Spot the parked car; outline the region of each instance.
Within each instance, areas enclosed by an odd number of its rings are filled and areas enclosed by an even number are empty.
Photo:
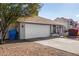
[[[78,35],[79,31],[79,30],[75,28],[76,29],[69,29],[68,32],[68,36],[78,36],[79,34]]]

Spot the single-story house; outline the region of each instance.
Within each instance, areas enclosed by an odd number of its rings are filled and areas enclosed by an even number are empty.
[[[61,23],[48,19],[42,17],[36,16],[32,17],[21,17],[17,19],[19,26],[18,25],[19,29],[18,28],[19,32],[19,35],[20,39],[25,39],[36,38],[47,37],[54,36],[55,33],[56,37],[58,35],[63,35],[64,33],[64,27]]]

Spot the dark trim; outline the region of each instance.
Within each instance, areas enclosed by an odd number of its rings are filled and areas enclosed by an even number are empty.
[[[37,40],[38,42],[38,39],[42,39],[40,40],[50,38],[50,36],[47,37],[38,37],[34,38],[22,39],[19,40],[29,40],[27,41],[31,40],[29,41],[34,40],[36,41]]]
[[[50,38],[52,36],[51,29],[52,24],[51,26],[50,24]]]
[[[20,39],[20,23],[18,23],[18,39]]]

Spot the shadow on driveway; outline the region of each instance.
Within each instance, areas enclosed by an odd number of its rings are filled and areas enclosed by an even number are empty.
[[[21,39],[11,40],[7,39],[5,42],[5,44],[17,43],[30,42],[38,41],[43,40],[49,40],[54,38],[52,37],[47,37],[45,38],[36,38],[32,39],[34,38],[30,39]]]

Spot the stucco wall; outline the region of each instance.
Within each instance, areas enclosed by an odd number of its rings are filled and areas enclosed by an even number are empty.
[[[20,39],[25,39],[25,24],[24,23],[20,23]]]

